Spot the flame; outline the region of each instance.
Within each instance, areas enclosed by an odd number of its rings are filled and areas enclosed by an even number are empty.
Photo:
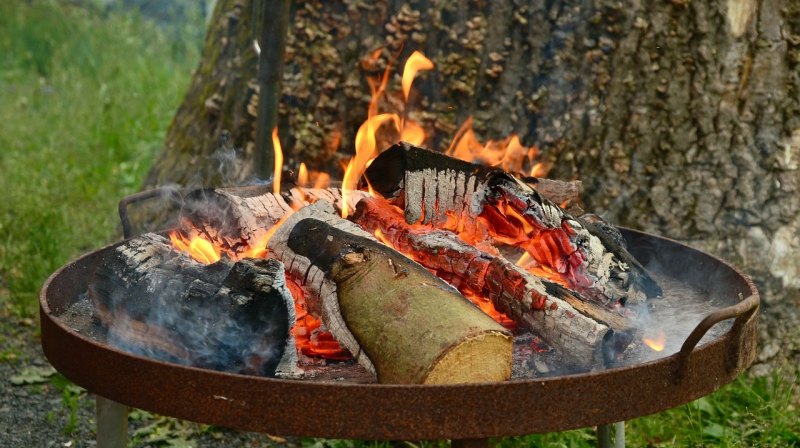
[[[514,134],[504,140],[489,140],[484,144],[479,141],[473,129],[473,117],[468,117],[456,132],[446,153],[451,156],[469,162],[475,162],[497,167],[507,171],[521,173],[530,173],[529,175],[539,177],[546,175],[547,170],[544,164],[535,161],[539,154],[538,149],[534,146],[527,147],[522,144],[518,136]],[[526,168],[529,164],[531,168]]]
[[[186,237],[178,231],[169,232],[169,237],[174,247],[190,255],[195,260],[204,264],[211,264],[220,260],[221,256],[221,251],[217,248],[209,241],[199,236]]]
[[[461,291],[462,295],[479,308],[486,314],[498,323],[504,327],[511,330],[515,329],[517,325],[514,321],[505,314],[497,310],[492,302],[488,298],[466,291]]]
[[[657,334],[655,338],[649,338],[643,337],[642,341],[646,345],[653,350],[657,352],[663,351],[665,347],[666,337],[663,329],[659,329]]]
[[[360,178],[365,170],[369,161],[377,156],[376,131],[383,125],[389,122],[393,122],[397,125],[399,118],[396,114],[381,114],[369,118],[361,125],[356,135],[355,143],[356,147],[356,153],[355,157],[351,159],[345,171],[342,187],[342,217],[346,218],[349,213],[348,199],[351,191],[356,189]]]
[[[547,173],[548,170],[545,167],[543,163],[539,162],[534,164],[529,173],[529,176],[534,177],[544,177]]]
[[[400,140],[407,142],[413,145],[420,146],[425,141],[426,135],[424,130],[417,122],[409,120],[405,120],[403,123],[400,138]]]
[[[266,247],[269,239],[265,236],[261,236],[258,240],[247,249],[237,254],[237,256],[231,258],[236,260],[240,259],[249,258],[266,258],[268,251]],[[272,227],[274,229],[278,226],[277,225]],[[274,233],[273,229],[272,233]]]
[[[273,187],[273,191],[275,194],[279,194],[281,189],[281,177],[283,161],[283,155],[281,145],[278,136],[278,130],[277,126],[273,129],[272,136],[274,155],[274,164]]]
[[[378,105],[387,87],[391,66],[391,62],[378,80],[372,78],[368,80],[372,96],[370,100],[367,120],[360,126],[355,139],[355,155],[349,162],[345,170],[342,187],[342,217],[346,218],[350,214],[348,198],[351,191],[357,188],[359,181],[368,165],[379,153],[377,146],[377,132],[384,124],[392,122],[401,140],[417,145],[421,145],[426,137],[424,129],[416,121],[403,119],[396,113],[390,113],[378,114]],[[415,51],[407,60],[401,82],[406,102],[411,86],[418,71],[434,69],[433,63],[420,52]],[[378,58],[380,53],[377,49],[371,56],[372,60]]]
[[[392,245],[388,239],[383,234],[380,229],[375,229],[374,234],[377,239],[382,243],[387,246],[392,247]]]
[[[306,163],[301,163],[298,170],[298,179],[297,181],[298,185],[302,186],[306,186],[307,185],[309,180],[309,176],[307,168],[305,164]]]
[[[314,188],[327,188],[330,184],[330,175],[324,172],[320,172],[316,174],[314,182]]]
[[[401,83],[405,101],[407,101],[413,81],[419,71],[427,70],[431,70],[435,67],[433,63],[419,51],[414,51],[407,60],[405,65]]]

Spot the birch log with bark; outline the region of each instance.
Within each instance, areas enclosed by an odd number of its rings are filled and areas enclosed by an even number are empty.
[[[292,374],[296,367],[296,352],[290,330],[295,320],[294,302],[285,282],[283,264],[275,260],[242,260],[235,263],[224,259],[210,265],[201,264],[173,248],[168,239],[156,234],[146,234],[127,241],[114,250],[99,264],[90,281],[89,292],[97,318],[108,331],[108,338],[112,344],[131,352],[173,362],[212,369],[263,375]]]
[[[294,278],[305,279],[304,288],[311,292],[306,297],[309,310],[318,312],[327,327],[342,346],[348,348],[358,362],[377,375],[378,381],[385,383],[431,384],[500,381],[508,379],[511,373],[512,349],[511,334],[457,293],[454,289],[414,262],[380,243],[356,225],[339,217],[330,203],[320,201],[293,214],[277,230],[268,245],[269,251],[285,263]]]
[[[553,282],[536,277],[497,254],[490,254],[464,242],[451,232],[408,226],[401,214],[385,201],[374,198],[364,198],[359,203],[352,220],[370,232],[378,232],[392,247],[421,264],[466,294],[476,294],[492,301],[496,309],[507,315],[519,325],[536,334],[556,350],[566,364],[574,368],[589,369],[602,365],[624,350],[632,340],[636,330],[633,322],[619,314],[587,300]]]
[[[354,134],[366,116],[369,98],[365,76],[379,73],[400,48],[399,64],[414,50],[422,50],[437,67],[416,80],[407,114],[429,132],[428,146],[445,150],[458,125],[471,115],[479,138],[503,138],[515,131],[525,145],[538,145],[555,177],[584,179],[584,208],[621,225],[639,228],[689,242],[733,261],[756,279],[763,298],[762,361],[777,365],[800,357],[800,260],[795,255],[800,249],[800,93],[800,4],[787,0],[749,0],[652,2],[607,0],[528,2],[509,0],[464,3],[435,0],[321,1],[305,1],[291,13],[279,124],[286,132],[285,150],[289,163],[303,159],[313,168],[329,167],[336,174],[336,148],[351,154]],[[249,0],[219,0],[210,24],[202,59],[184,102],[171,125],[163,154],[144,183],[148,186],[170,183],[218,185],[222,178],[215,154],[224,131],[245,162],[223,171],[232,182],[246,178],[251,173],[256,68]],[[399,75],[393,75],[381,110],[402,111]],[[362,58],[380,47],[386,48],[377,63],[361,64]]]

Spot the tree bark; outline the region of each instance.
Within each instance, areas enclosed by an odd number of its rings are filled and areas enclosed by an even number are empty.
[[[413,50],[422,50],[436,65],[436,70],[422,74],[413,87],[410,111],[402,111],[399,72],[395,70],[380,110],[401,112],[420,122],[431,135],[427,143],[431,148],[445,149],[458,124],[473,115],[477,134],[484,138],[499,138],[515,131],[524,143],[540,146],[555,177],[583,179],[585,208],[614,222],[677,238],[730,259],[755,278],[764,297],[761,363],[774,366],[789,360],[793,367],[800,356],[800,204],[800,4],[788,0],[662,1],[574,0],[531,2],[516,0],[449,2],[443,0],[313,1],[292,4],[279,124],[289,165],[303,158],[311,167],[336,169],[338,146],[347,152],[359,123],[365,118],[369,95],[364,76],[380,73],[396,52],[401,64]],[[216,185],[244,181],[252,172],[256,62],[251,47],[250,1],[220,0],[211,23],[203,58],[187,97],[169,130],[165,152],[150,173],[146,185],[167,183]],[[242,163],[229,163],[220,150],[220,137],[226,132]],[[385,48],[377,63],[362,58],[381,46]]]

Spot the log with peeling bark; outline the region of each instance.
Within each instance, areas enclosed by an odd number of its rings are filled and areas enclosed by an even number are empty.
[[[127,351],[167,361],[212,369],[273,376],[292,375],[296,367],[296,351],[290,330],[294,323],[294,303],[285,281],[283,264],[276,260],[246,259],[234,263],[224,258],[211,266],[201,264],[171,247],[169,240],[157,234],[145,234],[121,244],[99,264],[91,279],[89,293],[98,320],[108,331],[109,342]]]
[[[381,198],[363,198],[351,219],[366,230],[379,233],[391,246],[424,266],[466,294],[475,294],[490,299],[497,309],[510,317],[518,324],[536,334],[556,350],[569,365],[578,368],[592,368],[612,359],[627,347],[636,331],[633,322],[622,315],[585,299],[555,283],[535,276],[497,254],[490,254],[466,243],[451,232],[406,224],[400,211]]]
[[[337,188],[293,188],[279,194],[274,194],[270,186],[254,186],[250,187],[205,189],[193,191],[186,196],[181,213],[181,227],[188,231],[195,231],[230,253],[237,253],[256,247],[271,228],[287,215],[304,206],[321,199],[334,203],[340,209],[342,200],[341,191]],[[366,193],[361,191],[355,191],[347,198],[351,208]]]
[[[380,243],[358,226],[338,216],[332,203],[319,201],[290,216],[277,230],[268,243],[269,250],[285,263],[290,273],[296,278],[306,279],[303,287],[318,301],[308,303],[309,309],[319,312],[326,326],[341,344],[348,349],[360,363],[374,372],[381,383],[422,383],[426,384],[501,381],[508,379],[511,372],[512,345],[511,336],[506,330],[471,304],[456,291],[418,264]]]
[[[503,171],[465,162],[402,142],[379,154],[365,173],[375,190],[404,210],[406,222],[412,224],[419,223],[449,230],[465,231],[479,239],[491,238],[495,242],[523,247],[539,265],[562,277],[570,288],[610,307],[625,303],[640,304],[647,299],[661,296],[660,288],[643,266],[599,226],[593,226],[573,217],[545,197],[529,184]]]

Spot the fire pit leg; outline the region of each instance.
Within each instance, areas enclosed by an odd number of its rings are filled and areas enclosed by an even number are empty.
[[[625,429],[624,422],[614,423],[614,444],[611,443],[611,425],[601,425],[597,427],[598,448],[605,448],[625,448]]]
[[[480,439],[453,439],[451,442],[451,448],[489,448],[489,440],[485,438]]]
[[[97,448],[110,448],[127,446],[128,438],[128,407],[100,396],[96,396]]]

